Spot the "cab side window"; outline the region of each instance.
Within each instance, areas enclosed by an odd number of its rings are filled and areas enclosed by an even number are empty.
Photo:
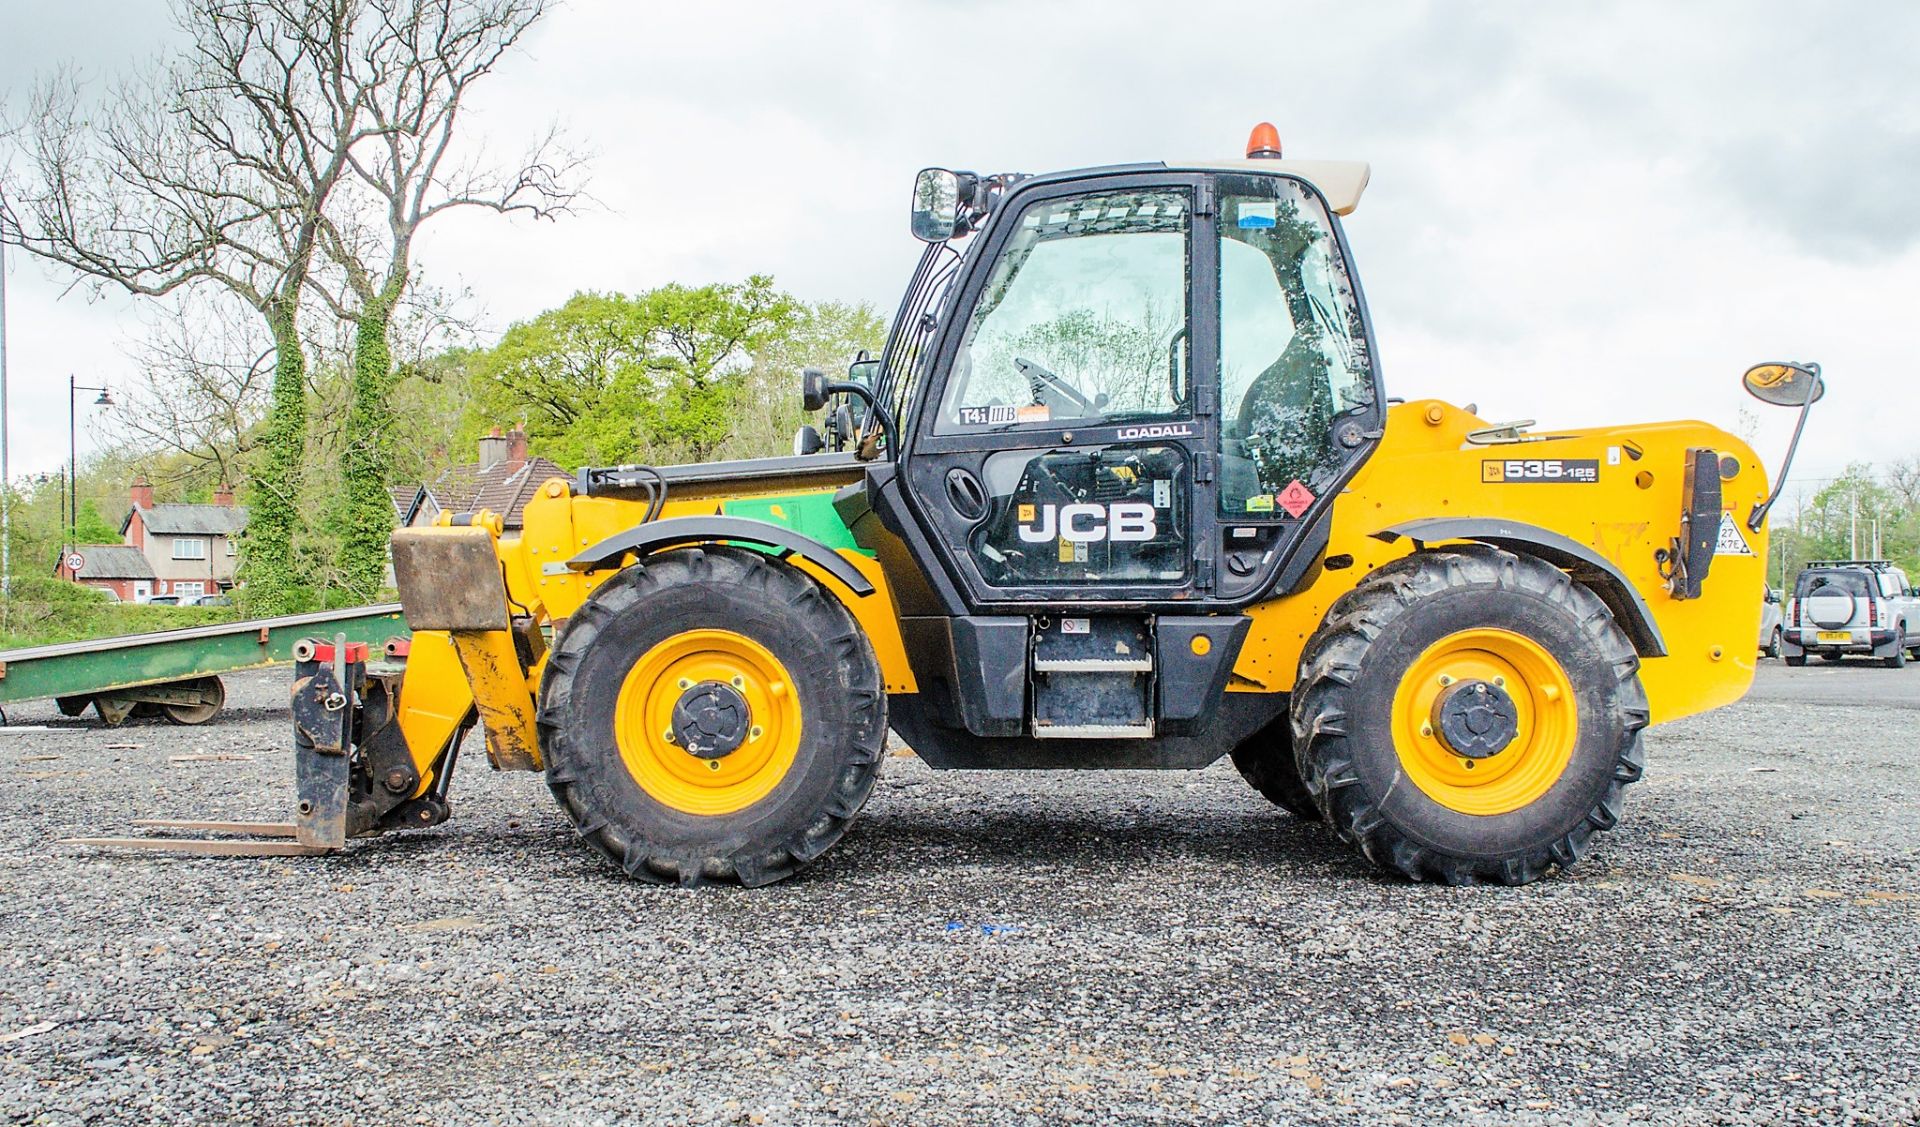
[[[1282,515],[1297,497],[1321,493],[1336,478],[1346,456],[1333,437],[1333,422],[1342,414],[1362,412],[1374,404],[1373,382],[1360,308],[1329,222],[1318,200],[1294,181],[1277,177],[1222,177],[1219,231],[1222,456],[1220,512],[1238,518]]]
[[[1187,379],[1190,194],[1186,188],[1142,188],[1041,200],[1026,207],[982,290],[953,363],[933,429],[934,434],[975,433],[1065,420],[1115,422],[1182,416],[1189,412]]]

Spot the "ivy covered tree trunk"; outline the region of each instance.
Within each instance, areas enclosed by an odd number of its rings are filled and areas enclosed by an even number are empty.
[[[253,461],[250,476],[249,514],[239,572],[249,613],[264,615],[293,613],[306,609],[307,587],[294,555],[293,540],[302,520],[299,505],[307,427],[305,354],[297,330],[297,295],[279,299],[267,312],[275,345],[276,363],[269,408],[259,446],[260,456]]]
[[[357,604],[375,602],[385,581],[389,537],[395,522],[389,487],[391,416],[389,397],[394,379],[388,333],[397,295],[388,292],[366,303],[356,321],[352,392],[347,429],[348,440],[343,458],[344,496],[341,572],[345,596]]]

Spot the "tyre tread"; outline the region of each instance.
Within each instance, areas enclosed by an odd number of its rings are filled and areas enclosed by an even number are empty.
[[[691,886],[712,883],[758,887],[787,878],[817,859],[841,839],[870,796],[885,756],[886,700],[876,657],[846,608],[803,572],[748,549],[718,547],[675,550],[629,566],[598,587],[566,623],[555,642],[542,683],[537,724],[549,767],[546,778],[553,795],[583,838],[629,877],[652,884]],[[745,841],[729,851],[687,856],[629,839],[611,819],[597,812],[587,793],[592,772],[580,759],[566,714],[574,679],[582,659],[609,623],[661,588],[696,583],[740,584],[762,593],[806,622],[837,660],[839,679],[849,701],[847,766],[835,777],[832,790],[812,820],[777,843]]]
[[[1537,880],[1554,866],[1569,867],[1578,862],[1592,834],[1617,826],[1623,789],[1644,775],[1643,731],[1649,719],[1646,697],[1638,678],[1639,658],[1600,598],[1558,569],[1531,557],[1478,545],[1417,552],[1380,568],[1338,601],[1304,651],[1291,707],[1299,774],[1311,798],[1334,833],[1374,863],[1417,881],[1518,885]],[[1407,839],[1382,814],[1353,767],[1347,724],[1326,724],[1325,717],[1350,715],[1352,690],[1365,652],[1385,625],[1425,596],[1463,587],[1489,587],[1533,593],[1561,606],[1606,659],[1618,681],[1623,725],[1607,787],[1584,818],[1560,838],[1529,855],[1489,860],[1455,857]]]

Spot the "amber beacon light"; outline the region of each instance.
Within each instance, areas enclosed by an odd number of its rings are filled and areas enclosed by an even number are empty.
[[[1282,157],[1281,141],[1275,126],[1267,122],[1260,122],[1251,130],[1245,155],[1250,159],[1261,158],[1278,159]]]

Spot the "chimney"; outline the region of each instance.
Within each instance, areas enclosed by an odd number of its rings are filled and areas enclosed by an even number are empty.
[[[478,444],[479,454],[479,464],[482,471],[489,469],[507,459],[508,442],[500,427],[494,426],[490,433],[481,437]]]
[[[223,507],[233,507],[235,500],[232,487],[229,483],[221,482],[216,486],[212,496],[213,504]]]
[[[129,496],[130,502],[135,508],[150,509],[153,505],[153,487],[143,475],[139,475],[129,487]]]
[[[506,433],[507,445],[506,461],[513,467],[517,468],[527,461],[527,435],[522,426],[517,424]]]

